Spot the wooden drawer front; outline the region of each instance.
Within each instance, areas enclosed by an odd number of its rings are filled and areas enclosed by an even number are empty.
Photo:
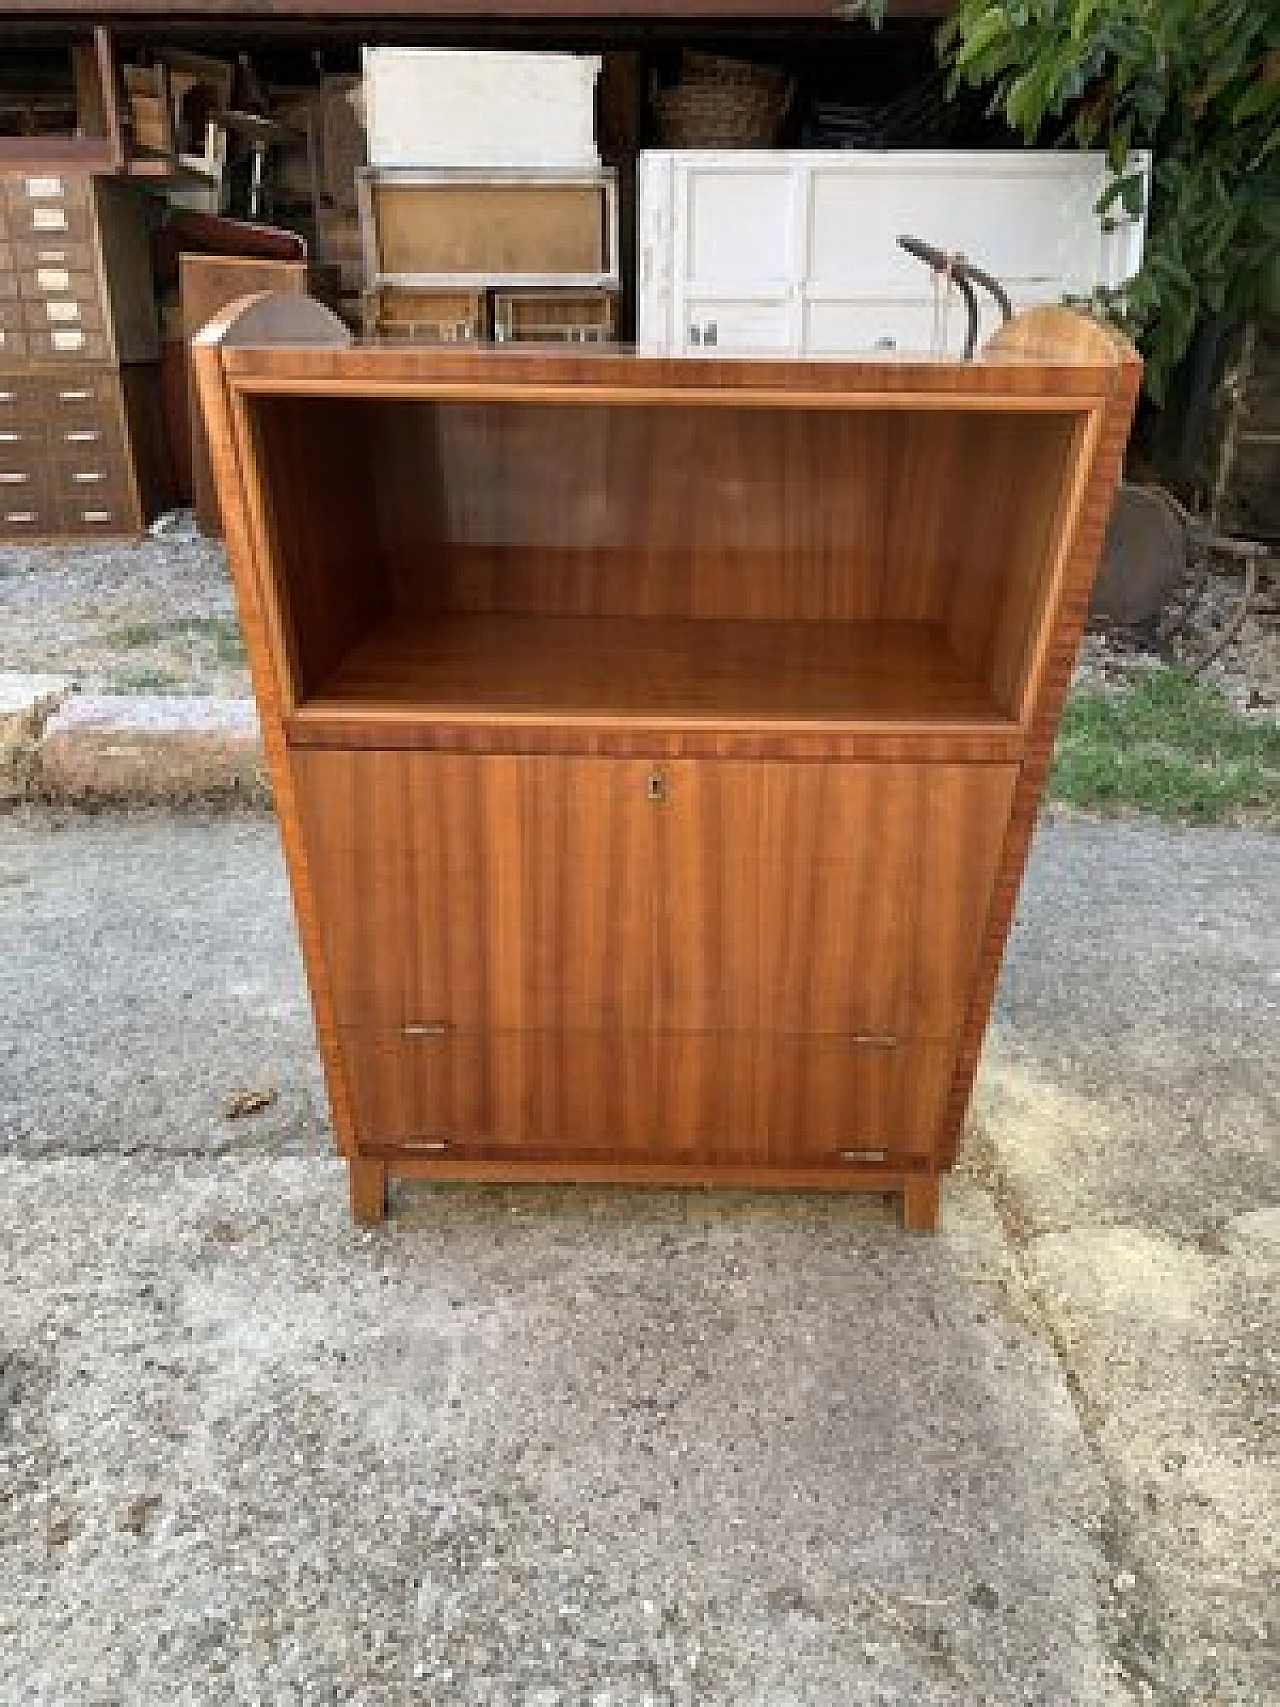
[[[10,230],[14,237],[39,245],[47,242],[51,247],[63,242],[87,244],[92,234],[92,218],[87,204],[82,201],[17,199],[11,197],[9,212]]]
[[[131,491],[117,485],[105,491],[92,490],[51,492],[51,507],[56,510],[59,532],[71,537],[134,535],[141,531],[141,521]]]
[[[46,467],[48,452],[40,436],[38,425],[33,423],[27,426],[6,425],[0,432],[0,491],[9,491],[21,487],[31,488]]]
[[[73,324],[65,326],[51,326],[39,329],[28,329],[26,333],[27,353],[36,359],[64,359],[68,361],[107,361],[111,355],[110,343],[104,332],[90,330]]]
[[[132,494],[127,463],[120,453],[104,453],[98,446],[85,446],[66,453],[49,452],[48,477],[50,494],[60,503],[69,504],[73,509],[131,506]]]
[[[494,337],[496,342],[605,342],[616,337],[616,293],[600,289],[596,291],[496,292],[494,299]]]
[[[69,174],[52,171],[33,173],[11,172],[4,176],[4,194],[12,214],[18,215],[31,206],[59,204],[84,210],[88,208],[91,195],[91,179],[81,174]]]
[[[63,422],[79,424],[87,418],[104,421],[108,418],[118,420],[121,401],[119,380],[114,370],[87,369],[80,372],[49,373],[39,376],[39,393],[44,417],[56,426]]]
[[[23,409],[6,405],[0,400],[0,467],[15,467],[19,459],[43,453],[46,441],[45,425],[37,411],[29,406]],[[0,394],[6,389],[5,377],[0,374]]]
[[[44,391],[43,377],[25,372],[0,370],[0,427],[21,427],[39,413]]]
[[[27,446],[0,445],[0,507],[7,512],[43,508],[47,491],[47,481],[41,453],[33,454]]]
[[[94,250],[91,241],[85,238],[71,237],[62,233],[52,232],[47,234],[14,236],[11,244],[12,264],[18,275],[33,281],[40,272],[65,272],[76,277],[96,279]]]
[[[1015,765],[876,763],[808,764],[768,761],[680,762],[661,767],[666,798],[657,808],[657,1025],[673,1031],[862,1035],[874,1038],[946,1038],[958,1033],[986,919],[1016,774]]]
[[[522,1033],[451,1034],[394,1041],[347,1035],[342,1044],[362,1144],[470,1155],[520,1153],[642,1160],[647,1157],[761,1165],[842,1165],[930,1156],[939,1128],[955,1052],[946,1041],[881,1050],[830,1039],[727,1036],[715,1038],[626,1033]]]
[[[96,277],[91,271],[78,271],[60,263],[39,265],[16,272],[12,280],[15,294],[32,303],[39,303],[50,300],[69,299],[85,308],[89,305],[97,306],[100,314],[99,293]]]
[[[367,291],[361,305],[365,336],[398,342],[451,343],[481,341],[487,336],[488,300],[485,290],[438,290],[385,286]]]
[[[48,537],[57,534],[60,530],[56,513],[46,500],[33,494],[18,498],[5,488],[0,487],[0,540],[11,542]]]
[[[78,411],[71,409],[54,417],[51,412],[44,415],[44,429],[51,451],[65,458],[88,459],[111,457],[119,459],[124,457],[125,449],[119,417],[115,411],[89,406]]]
[[[100,305],[94,297],[83,301],[72,295],[45,295],[36,300],[24,299],[19,304],[23,322],[28,331],[37,332],[80,328],[85,331],[103,332],[103,319]]]

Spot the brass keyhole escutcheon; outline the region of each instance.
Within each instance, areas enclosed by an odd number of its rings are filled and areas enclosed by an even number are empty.
[[[666,802],[669,796],[669,788],[667,776],[660,770],[655,770],[650,773],[647,782],[647,796],[649,800],[658,803]]]

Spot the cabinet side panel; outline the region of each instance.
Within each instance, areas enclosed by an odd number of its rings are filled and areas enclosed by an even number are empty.
[[[341,1060],[329,983],[322,949],[317,908],[311,884],[293,776],[283,730],[282,685],[264,619],[260,583],[272,566],[258,562],[249,520],[244,479],[219,348],[215,344],[195,350],[195,375],[208,430],[211,463],[218,490],[241,627],[248,655],[312,1001],[338,1147],[346,1156],[356,1154],[356,1135],[349,1094]]]
[[[374,470],[371,463],[369,426],[375,406],[354,399],[274,397],[240,401],[234,411],[250,472],[247,489],[251,523],[271,577],[269,593],[278,606],[289,703],[313,693],[343,657],[390,608],[390,591],[373,504]]]
[[[148,198],[132,185],[107,177],[92,180],[97,239],[114,359],[120,363],[153,362],[159,359],[159,333],[151,268],[148,223]]]
[[[1015,789],[990,910],[969,1001],[961,1049],[948,1098],[944,1120],[944,1166],[955,1158],[1040,802],[1050,766],[1055,736],[1088,612],[1091,591],[1120,474],[1141,377],[1137,360],[1123,362],[1116,370],[1115,389],[1106,406],[1100,428],[1087,436],[1082,454],[1090,456],[1087,479],[1069,540],[1065,543],[1060,594],[1029,720],[1028,742]]]

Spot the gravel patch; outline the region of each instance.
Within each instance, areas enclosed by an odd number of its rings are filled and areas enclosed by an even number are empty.
[[[157,537],[89,546],[0,547],[0,671],[54,671],[73,678],[83,692],[103,694],[190,693],[229,697],[248,695],[250,687],[236,616],[234,595],[222,542],[200,537],[189,514],[179,512]]]

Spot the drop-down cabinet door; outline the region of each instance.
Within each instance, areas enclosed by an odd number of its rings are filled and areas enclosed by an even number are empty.
[[[295,755],[308,855],[340,1037],[362,1145],[372,1150],[423,1149],[470,1157],[704,1162],[780,1168],[930,1155],[938,1129],[1005,826],[1014,766],[623,760],[567,757],[312,751]]]
[[[669,767],[658,829],[655,1024],[667,1042],[668,1116],[678,1148],[726,1162],[767,1166],[823,1165],[930,1154],[936,1141],[1008,816],[1016,767],[999,765],[819,764],[768,761],[679,762]]]

